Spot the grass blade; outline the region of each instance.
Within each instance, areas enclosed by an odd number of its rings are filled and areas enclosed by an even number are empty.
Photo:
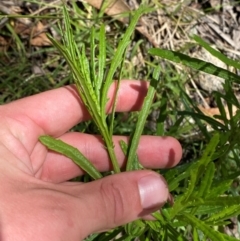
[[[193,39],[204,48],[211,54],[216,57],[220,60],[226,64],[230,66],[232,66],[238,69],[240,69],[240,63],[231,59],[230,59],[218,51],[213,48],[206,42],[201,38],[199,36],[195,35],[194,34]]]

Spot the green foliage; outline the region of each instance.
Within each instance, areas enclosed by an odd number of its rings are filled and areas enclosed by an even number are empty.
[[[164,228],[168,230],[165,234],[159,240],[183,240],[182,233],[180,227],[186,227],[190,225],[193,231],[193,240],[206,240],[207,237],[211,240],[237,240],[236,238],[230,237],[221,232],[221,227],[228,223],[229,218],[239,215],[240,211],[239,204],[240,200],[239,193],[233,195],[229,192],[233,181],[237,179],[239,175],[239,157],[238,153],[240,149],[239,136],[240,132],[239,127],[239,121],[240,115],[239,111],[233,113],[233,106],[239,108],[239,103],[233,91],[232,86],[235,83],[239,83],[239,77],[228,70],[224,70],[210,63],[190,57],[181,53],[168,50],[156,49],[152,49],[148,52],[153,55],[173,61],[203,72],[212,74],[225,79],[224,88],[224,93],[216,92],[213,93],[220,113],[213,118],[205,116],[182,89],[182,99],[184,103],[186,111],[179,111],[180,117],[179,126],[185,117],[190,116],[195,122],[205,138],[207,144],[204,149],[202,156],[199,160],[163,172],[172,193],[175,193],[175,204],[171,207],[166,207],[161,211],[162,216],[157,213],[153,214],[161,223]],[[213,49],[199,37],[195,36],[194,39],[212,54],[228,65],[232,66],[239,69],[240,66],[238,62],[230,59]],[[230,160],[235,162],[234,169],[229,167]],[[206,123],[213,129],[210,133],[207,129]],[[172,238],[177,230],[176,239]],[[230,114],[228,119],[226,110]],[[227,109],[223,103],[227,106]]]
[[[68,157],[72,160],[78,165],[88,174],[94,179],[98,179],[102,177],[101,173],[97,170],[89,160],[76,148],[72,147],[72,146],[67,144],[60,140],[57,140],[52,137],[48,136],[42,136],[40,137],[39,138],[40,142],[46,146],[47,146],[48,149],[55,151]]]
[[[171,191],[178,190],[178,187],[182,186],[181,181],[183,180],[187,182],[181,192],[177,194],[176,200],[173,206],[164,208],[161,210],[162,216],[158,213],[153,214],[156,219],[161,223],[161,228],[165,230],[163,236],[159,235],[158,240],[186,240],[178,230],[178,228],[190,225],[194,228],[194,240],[202,240],[198,231],[199,230],[207,237],[211,240],[238,240],[234,238],[227,239],[226,235],[213,228],[215,226],[221,226],[227,223],[226,220],[231,217],[238,215],[240,211],[239,206],[240,197],[222,196],[231,185],[232,181],[228,180],[216,182],[215,174],[216,170],[214,162],[215,158],[215,153],[219,145],[220,137],[219,133],[216,133],[211,139],[204,152],[201,159],[198,161],[177,169],[176,168],[166,172],[165,177],[167,179]]]
[[[240,111],[234,114],[232,106],[240,107],[231,87],[233,83],[239,83],[238,76],[230,71],[220,68],[212,64],[174,51],[158,49],[150,49],[149,53],[154,56],[160,57],[225,79],[224,87],[225,93],[214,92],[214,96],[221,114],[213,118],[205,116],[192,101],[179,84],[176,88],[171,82],[164,84],[158,82],[162,71],[158,65],[153,65],[154,69],[148,92],[142,109],[139,113],[136,124],[129,145],[120,140],[121,148],[128,158],[126,170],[135,170],[143,168],[138,161],[136,152],[140,137],[143,132],[144,126],[152,106],[152,102],[159,86],[163,92],[159,106],[161,113],[157,120],[156,134],[161,135],[177,132],[182,126],[185,119],[189,117],[193,119],[203,138],[203,143],[201,148],[202,154],[200,158],[189,163],[161,172],[169,184],[169,188],[174,197],[175,201],[174,205],[167,204],[160,211],[153,214],[157,221],[146,221],[138,220],[105,233],[92,235],[85,240],[136,240],[162,240],[166,241],[177,240],[189,240],[185,235],[190,233],[194,241],[210,239],[214,241],[221,240],[238,240],[222,233],[220,228],[228,223],[228,219],[240,213],[238,206],[240,199],[239,195],[231,193],[231,186],[233,182],[239,176],[240,157],[240,143],[238,138],[240,134],[239,125]],[[67,61],[79,94],[105,142],[115,173],[120,171],[117,161],[112,140],[114,125],[114,113],[116,104],[117,86],[112,107],[113,114],[110,119],[110,126],[107,122],[106,106],[108,101],[107,93],[117,70],[119,70],[117,85],[119,87],[125,53],[130,41],[131,36],[141,14],[149,10],[141,7],[132,15],[132,20],[120,41],[109,66],[107,66],[107,48],[104,24],[98,30],[92,27],[90,38],[90,61],[87,55],[87,48],[84,44],[79,48],[75,41],[71,26],[71,21],[65,7],[64,10],[64,29],[62,29],[63,45],[49,36],[54,45]],[[63,142],[52,138],[44,136],[39,139],[50,149],[61,153],[70,158],[82,168],[93,178],[98,178],[102,176],[79,151]],[[166,90],[166,86],[174,91],[181,97],[185,110],[176,112],[174,122],[168,131],[164,131],[164,124],[171,112],[167,110],[168,106],[168,94]],[[235,68],[239,68],[239,63],[229,59],[212,48],[200,38],[195,36],[194,39],[216,57]],[[231,118],[227,118],[226,109],[222,102],[227,103],[227,109]],[[235,162],[235,168],[228,167],[231,160]],[[206,124],[211,127],[211,132],[206,128]],[[116,238],[117,234],[121,237]]]
[[[50,36],[48,37],[66,60],[71,70],[73,78],[78,90],[78,92],[85,105],[105,142],[115,173],[121,172],[120,171],[114,150],[114,146],[112,139],[113,118],[109,129],[106,120],[106,107],[108,100],[108,91],[110,86],[113,82],[113,77],[117,69],[121,64],[124,59],[124,54],[129,43],[132,34],[140,16],[145,12],[150,10],[142,6],[135,12],[131,22],[119,43],[105,78],[106,62],[106,43],[104,26],[100,27],[99,40],[99,55],[101,55],[96,63],[95,49],[96,47],[95,41],[96,37],[96,32],[92,28],[90,40],[91,38],[91,60],[89,61],[86,55],[85,45],[82,45],[80,51],[74,39],[74,35],[71,28],[71,24],[69,15],[65,7],[63,7],[64,19],[64,25],[65,29],[61,29],[63,40],[63,45]],[[113,106],[113,112],[114,112],[116,100],[117,90],[115,94]],[[132,145],[137,145],[137,143],[133,141]],[[96,66],[98,69],[98,75],[97,72]]]
[[[129,151],[127,156],[128,158],[127,165],[126,169],[127,171],[134,170],[133,165],[137,149],[138,144],[148,115],[149,113],[156,90],[157,85],[159,78],[160,72],[160,68],[155,68],[153,75],[153,78],[148,89],[148,92],[146,98],[145,96],[143,107],[139,114],[137,123],[135,131],[131,140],[130,145]]]

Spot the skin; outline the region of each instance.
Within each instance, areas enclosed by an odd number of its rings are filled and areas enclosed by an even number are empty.
[[[51,135],[77,147],[101,171],[111,170],[111,165],[107,154],[100,137],[81,133],[67,132],[76,124],[90,118],[79,97],[74,86],[67,86],[49,91],[0,106],[0,224],[0,240],[52,240],[81,240],[92,233],[110,229],[142,217],[161,207],[168,198],[168,192],[167,185],[161,177],[163,185],[160,191],[163,202],[156,204],[153,208],[145,209],[141,202],[137,184],[142,177],[158,175],[150,170],[127,172],[106,177],[86,184],[67,181],[70,179],[83,174],[82,170],[66,157],[47,150],[38,140],[39,135]],[[142,136],[137,153],[139,157],[141,164],[147,168],[161,168],[172,167],[178,163],[182,154],[182,150],[178,141],[170,137]],[[147,91],[148,84],[143,81],[125,81],[121,82],[117,103],[117,112],[123,112],[139,110]],[[119,139],[127,141],[128,137],[115,136],[114,139],[117,157],[120,165],[124,165],[126,160],[118,144]],[[110,104],[114,88],[112,87],[109,92]],[[111,108],[109,103],[107,111]]]

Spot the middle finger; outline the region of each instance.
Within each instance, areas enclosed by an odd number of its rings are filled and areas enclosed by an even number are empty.
[[[182,150],[178,141],[171,137],[142,136],[137,151],[140,163],[147,168],[162,168],[171,167],[177,164],[181,158],[182,154]],[[101,137],[87,134],[70,132],[63,135],[60,139],[69,144],[74,146],[80,150],[93,164],[99,171],[107,171],[112,169],[108,154]],[[34,168],[38,170],[35,176],[44,180],[59,183],[71,179],[84,173],[75,163],[68,158],[58,153],[52,151],[48,151],[42,168]],[[115,151],[120,167],[123,167],[126,162],[126,158],[121,149],[119,143],[120,139],[128,143],[129,137],[123,136],[114,136],[113,139],[115,147]],[[33,154],[32,159],[39,157]]]

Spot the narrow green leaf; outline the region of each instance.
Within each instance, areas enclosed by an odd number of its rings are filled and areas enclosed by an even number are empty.
[[[196,207],[198,208],[197,209],[195,213],[193,214],[195,215],[211,215],[216,213],[222,210],[222,206],[206,206],[200,205]],[[191,209],[187,209],[183,211],[185,212],[190,213],[192,214],[192,207],[189,208]]]
[[[203,164],[206,169],[207,166],[212,160],[213,155],[218,144],[219,143],[220,135],[219,133],[215,133],[211,139],[209,143],[206,147],[200,160],[199,159],[199,164]],[[201,173],[198,173],[198,175],[201,175]]]
[[[170,212],[170,215],[171,219],[175,217],[178,213],[184,209],[189,206],[191,206],[191,204],[190,200],[194,200],[195,199],[200,200],[199,202],[202,206],[202,203],[206,200],[203,200],[195,195],[195,189],[202,177],[202,172],[204,172],[207,166],[212,160],[212,158],[219,141],[219,135],[217,132],[212,138],[205,149],[201,159],[197,162],[191,164],[186,171],[186,174],[190,173],[190,177],[187,189],[186,190],[183,195],[182,195],[177,199],[176,199],[175,203]],[[192,204],[196,206],[197,206],[196,202]]]
[[[193,161],[194,162],[186,163],[182,164],[177,166],[170,169],[166,169],[161,171],[162,175],[164,175],[164,177],[168,183],[168,185],[171,181],[175,181],[171,179],[173,179],[177,178],[179,175],[184,174],[188,169],[189,171],[189,166],[190,166],[195,162]],[[191,174],[187,175],[190,176],[190,175]],[[186,177],[182,178],[185,179],[185,178]]]
[[[178,187],[180,182],[190,176],[190,169],[188,169],[188,170],[181,173],[175,177],[173,178],[168,178],[168,184],[169,190],[170,192],[174,190]]]
[[[98,238],[93,241],[107,241],[114,240],[121,232],[121,237],[125,236],[123,234],[124,229],[122,228],[124,227],[119,227],[117,228],[116,228],[106,233],[103,233],[99,234],[99,237],[96,237]]]
[[[196,228],[194,228],[193,231],[193,241],[199,241],[199,239],[198,232]]]
[[[219,140],[219,135],[217,132],[212,138],[204,151],[202,156],[201,158],[195,165],[191,166],[189,185],[189,186],[186,192],[182,197],[182,202],[187,202],[187,201],[191,196],[197,185],[197,183],[200,179],[202,175],[202,172],[205,171],[205,170],[208,165],[211,160],[212,162],[212,157],[218,144]]]
[[[83,240],[85,241],[94,241],[96,237],[97,238],[100,234],[98,233],[96,234],[92,234],[88,236],[88,237]]]
[[[225,221],[230,218],[233,217],[238,216],[240,213],[240,211],[239,204],[237,205],[233,205],[228,207],[224,207],[221,211],[215,214],[210,216],[209,218],[205,219],[205,222],[211,225],[218,225],[218,222]]]
[[[228,121],[226,111],[221,98],[215,91],[215,98],[217,105],[218,108],[220,112],[220,116],[219,114],[218,117],[215,118],[218,118],[219,120],[223,120],[226,125]]]
[[[156,131],[157,135],[162,136],[163,136],[165,132],[164,127],[165,120],[166,120],[168,115],[167,108],[168,100],[165,90],[161,96],[161,103],[159,109],[160,114],[159,115],[157,121],[157,129]]]
[[[101,173],[97,170],[89,160],[76,148],[75,148],[68,144],[60,140],[54,139],[53,137],[47,136],[40,136],[39,139],[41,143],[45,145],[48,149],[55,151],[69,158],[82,169],[87,173],[94,179],[98,179],[102,177]]]
[[[53,44],[59,51],[63,56],[67,62],[71,70],[80,96],[88,110],[91,115],[95,121],[100,123],[101,124],[99,121],[99,117],[97,116],[99,113],[99,108],[95,105],[95,101],[91,98],[91,94],[89,93],[88,86],[86,83],[83,75],[81,71],[80,73],[80,69],[73,60],[71,56],[69,55],[69,51],[66,50],[63,46],[50,36],[48,36],[51,41]]]
[[[75,45],[75,43],[73,39],[73,35],[74,36],[72,32],[70,20],[65,4],[63,7],[63,14],[65,23],[64,25],[65,29],[64,29],[60,27],[61,32],[62,36],[65,36],[66,33],[67,37],[65,38],[63,38],[65,45],[69,51],[71,56],[75,59],[76,55],[76,53],[74,49]],[[51,39],[50,39],[51,41],[53,40]]]
[[[212,183],[214,176],[215,170],[215,166],[213,162],[212,162],[208,164],[207,168],[205,168],[204,177],[202,178],[200,187],[198,191],[197,192],[197,196],[200,197],[205,197],[210,191]]]
[[[210,53],[226,64],[230,66],[232,66],[238,69],[240,69],[240,63],[231,59],[230,59],[223,54],[213,48],[206,42],[201,38],[199,36],[195,35],[194,34],[193,38],[195,41],[203,47]]]
[[[143,167],[139,162],[139,160],[137,154],[135,154],[134,163],[133,161],[133,166],[134,170],[137,170],[144,169]],[[126,143],[122,140],[120,140],[119,143],[122,150],[125,155],[127,155],[128,150],[128,146],[127,143]]]
[[[234,237],[229,236],[229,235],[223,233],[222,235],[225,241],[239,241],[239,239]]]
[[[105,107],[108,99],[107,98],[107,94],[110,86],[113,81],[114,74],[116,70],[120,64],[122,60],[123,55],[126,49],[129,44],[131,36],[140,17],[143,13],[149,12],[150,9],[143,5],[141,5],[137,10],[133,12],[133,16],[129,25],[122,39],[119,43],[115,54],[111,62],[110,68],[107,75],[104,86],[102,90],[101,96],[102,96],[101,102],[102,116],[106,115],[105,114]]]
[[[191,115],[191,113],[195,114],[192,109],[194,109],[197,113],[201,113],[202,116],[202,114],[198,108],[196,106],[192,100],[188,95],[179,84],[178,86],[180,90],[180,98],[182,99],[184,106],[186,110],[189,114],[194,120],[196,124],[199,128],[201,132],[204,136],[207,139],[205,140],[210,140],[211,136],[208,131],[205,124],[203,123],[202,123],[201,119],[198,118],[193,115]],[[183,115],[182,116],[183,118]]]
[[[182,218],[186,220],[186,222],[191,224],[194,227],[202,231],[206,236],[210,238],[211,241],[225,241],[225,240],[222,234],[214,230],[214,229],[207,225],[202,221],[198,219],[192,215],[184,213]]]
[[[161,212],[155,212],[151,215],[155,218],[161,223],[161,227],[162,225],[167,231],[169,235],[169,237],[174,238],[170,240],[183,241],[188,241],[187,238],[184,237],[181,233],[177,231],[178,230],[174,228],[173,223],[167,222],[160,213]]]
[[[115,113],[117,102],[118,93],[120,85],[121,80],[122,78],[122,74],[124,63],[125,56],[126,52],[126,49],[124,52],[124,56],[122,60],[121,59],[121,64],[119,72],[118,81],[117,79],[116,83],[117,81],[114,93],[114,96],[112,108],[112,112],[110,116],[110,124],[109,131],[111,137],[113,134],[114,123]]]
[[[89,94],[94,105],[96,110],[98,112],[93,114],[96,115],[100,116],[101,114],[100,105],[96,94],[93,88],[93,85],[90,76],[90,72],[89,61],[86,55],[85,50],[85,46],[82,47],[82,52],[79,58],[81,65],[80,69],[84,78],[85,82],[87,86],[87,90],[86,92],[88,96]],[[80,82],[79,81],[78,78],[76,81]],[[83,83],[78,83],[81,84]],[[91,107],[92,109],[92,106]]]
[[[95,73],[96,73],[95,58],[95,50],[96,46],[95,41],[96,36],[95,29],[94,27],[91,28],[90,41],[90,77],[92,81],[92,82],[94,85],[95,92],[98,100],[99,102],[99,95],[97,91],[97,84],[98,86],[97,79]]]
[[[100,92],[103,87],[103,82],[105,69],[106,61],[106,41],[105,30],[105,26],[103,25],[101,25],[99,36],[99,53],[98,60],[99,66],[97,81],[96,90],[98,94],[98,98],[99,104],[101,99]]]
[[[132,237],[138,237],[147,230],[145,229],[147,228],[145,223],[141,220],[136,220],[130,223],[125,225],[125,230],[128,235]]]
[[[181,53],[169,50],[166,50],[153,48],[148,51],[152,55],[158,56],[165,59],[172,61],[176,63],[180,63],[193,69],[217,76],[226,80],[231,81],[238,83],[240,83],[239,76],[225,69],[218,67],[211,63],[195,58],[193,58]]]
[[[226,129],[225,125],[224,125],[218,121],[213,118],[207,116],[203,114],[196,113],[189,111],[178,111],[179,115],[188,115],[194,118],[194,119],[198,119],[197,118],[201,120],[205,121],[211,125],[215,130],[224,129],[222,130]]]
[[[221,182],[219,179],[215,184],[214,182],[215,186],[216,186],[223,181],[223,182],[227,181],[230,182],[229,186],[229,188],[234,179],[238,178],[240,175],[240,171],[235,171],[237,172],[232,173],[228,175],[227,175],[225,179],[221,179]],[[236,155],[238,155],[238,151],[236,154],[234,150],[233,150]],[[236,157],[235,157],[236,159],[238,158]]]
[[[205,199],[204,202],[201,202],[201,206],[202,205],[210,206],[211,205],[216,206],[220,205],[218,206],[225,206],[223,207],[234,205],[239,205],[240,201],[240,196],[219,196],[221,197],[209,198]],[[196,202],[195,205],[199,205],[200,203],[200,202]]]
[[[149,113],[156,90],[156,87],[159,80],[160,72],[160,67],[156,67],[154,70],[153,77],[151,81],[150,80],[150,85],[148,89],[147,96],[145,97],[142,109],[139,114],[138,119],[134,133],[130,142],[130,148],[128,153],[128,157],[126,169],[128,171],[134,170],[133,164],[134,162],[135,155],[137,151],[137,147],[139,143],[140,137],[141,135],[146,122],[147,117]]]
[[[152,230],[156,232],[160,232],[159,231],[161,227],[162,226],[163,226],[161,222],[147,221],[145,221],[146,223],[150,228]]]
[[[108,99],[108,98],[107,94],[110,86],[113,82],[113,77],[115,73],[115,72],[121,63],[123,54],[129,43],[129,41],[121,44],[120,48],[118,48],[120,53],[116,52],[115,56],[111,62],[111,65],[106,78],[104,85],[102,89],[101,97],[102,118],[104,119],[106,118],[105,109]],[[111,76],[111,80],[110,78],[109,76]],[[117,57],[119,58],[116,58]]]

